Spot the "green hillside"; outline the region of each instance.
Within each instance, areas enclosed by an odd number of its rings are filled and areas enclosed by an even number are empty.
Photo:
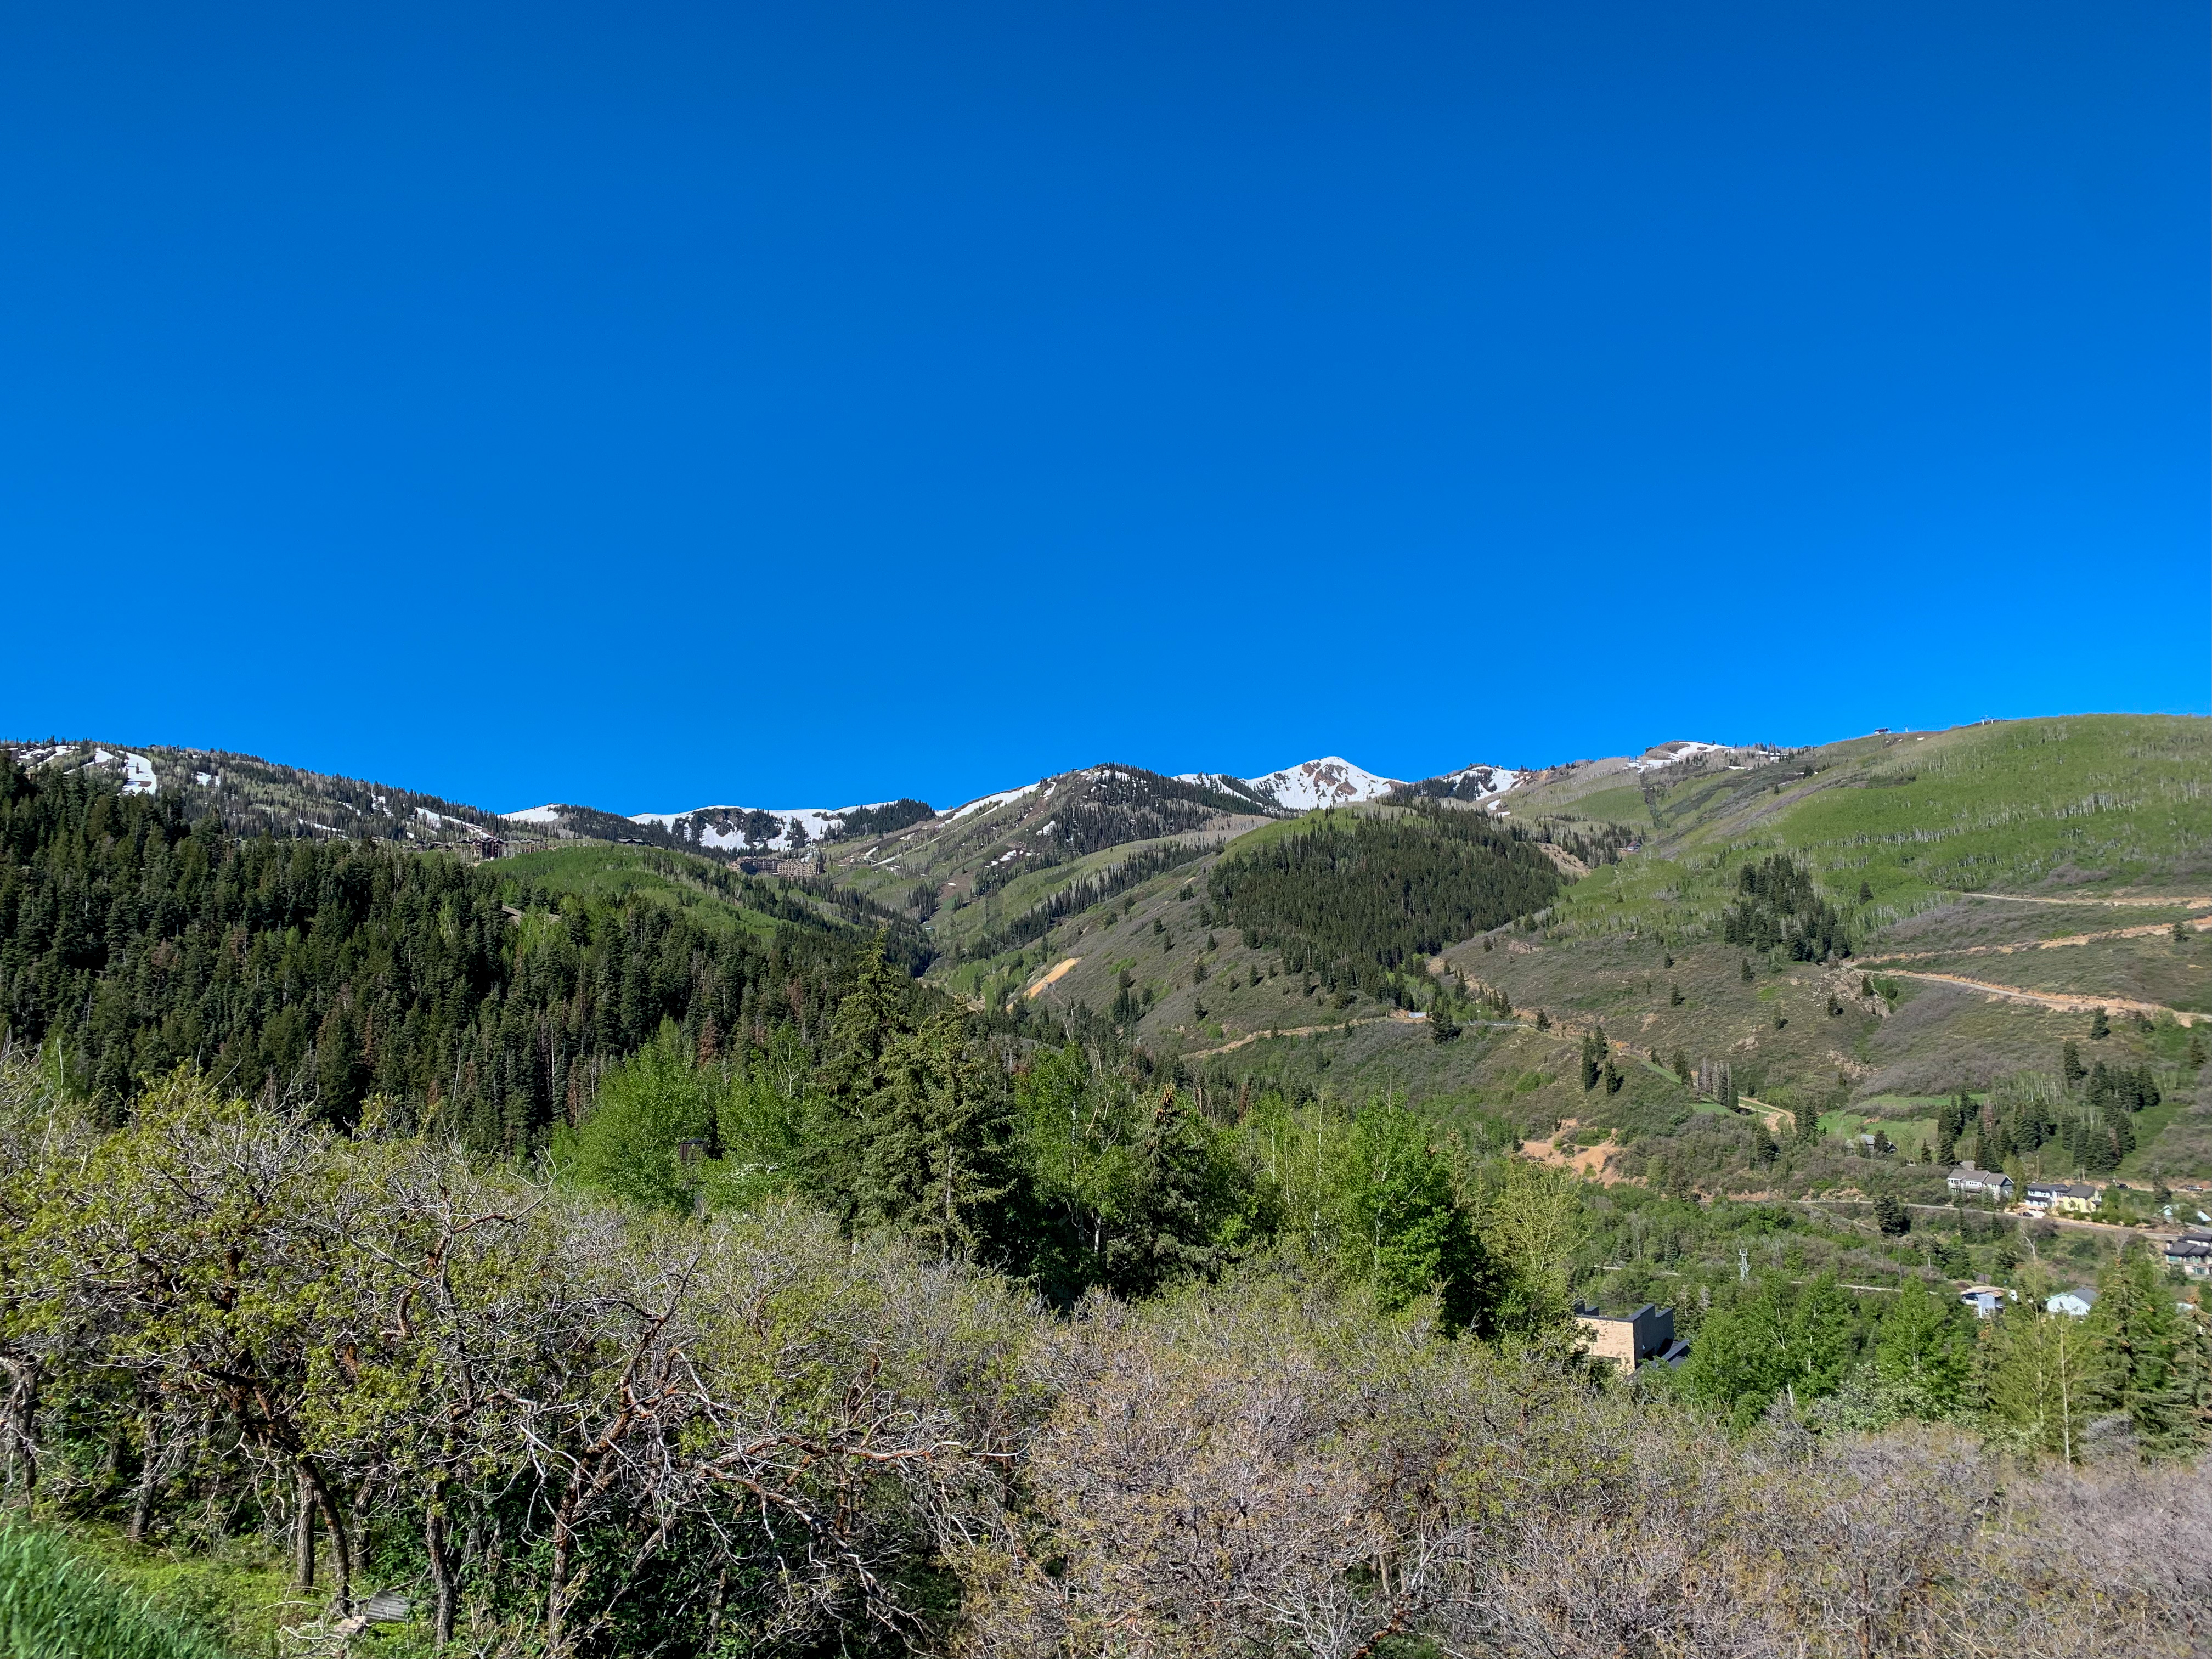
[[[2172,923],[2212,912],[2174,901],[2212,891],[2211,721],[2117,715],[1869,737],[1808,751],[1725,750],[1639,774],[1624,762],[1557,769],[1502,799],[1503,815],[1577,875],[1519,923],[1443,942],[1431,963],[1404,963],[1362,984],[1316,972],[1303,937],[1239,928],[1220,883],[1261,848],[1306,833],[1309,819],[1268,825],[1069,912],[1015,950],[941,959],[935,973],[963,994],[1032,1017],[1082,1010],[1187,1065],[1346,1099],[1389,1089],[1448,1112],[1505,1112],[1525,1130],[1611,1128],[1632,1172],[1661,1138],[1681,1141],[1676,1163],[1740,1185],[1771,1178],[1746,1113],[1715,1116],[1693,1081],[1725,1064],[1739,1093],[1836,1132],[1788,1153],[1806,1181],[1871,1179],[1842,1139],[1842,1107],[2057,1072],[2065,1041],[2088,1043],[2089,1012],[1943,982],[1942,974],[2058,999],[2094,996],[2156,1005],[2096,1042],[2112,1067],[2157,1067],[2163,1096],[2119,1162],[2122,1173],[2212,1174],[2212,1121],[2198,1110],[2186,1017],[2212,1011],[2212,939]],[[1617,1088],[1583,1089],[1583,1037],[1600,1025],[1620,1056]],[[1926,1109],[1875,1105],[1889,1140],[1920,1150]],[[1007,895],[1029,907],[1072,888],[1075,869],[1036,872]],[[1744,886],[1780,856],[1798,887],[1760,896]],[[1437,1043],[1422,1014],[1439,1002],[1462,1035]],[[1418,823],[1385,805],[1336,816],[1352,822]],[[1364,943],[1391,957],[1402,915]],[[1923,1196],[1930,1176],[1897,1175]]]

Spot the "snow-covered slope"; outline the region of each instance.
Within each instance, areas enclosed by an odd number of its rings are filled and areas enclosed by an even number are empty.
[[[1227,781],[1243,782],[1249,790],[1277,803],[1286,811],[1299,811],[1382,798],[1401,786],[1400,781],[1375,775],[1338,756],[1309,761],[1249,780],[1216,780],[1209,775],[1187,775],[1182,781],[1206,782],[1218,788]]]
[[[1439,781],[1456,786],[1454,792],[1459,799],[1480,799],[1503,793],[1515,787],[1523,775],[1513,769],[1477,763],[1443,775]]]
[[[15,750],[17,763],[27,769],[54,764],[65,770],[77,766],[94,770],[119,773],[123,780],[121,793],[126,795],[158,793],[158,781],[153,763],[147,755],[125,751],[116,751],[98,744],[92,745],[89,756],[83,754],[84,744],[61,743],[45,745],[25,745]]]
[[[629,815],[631,823],[657,825],[700,846],[717,850],[792,850],[837,833],[846,815],[883,803],[865,803],[844,808],[758,809],[732,805],[713,805],[678,813]],[[769,834],[763,817],[775,820],[776,828]],[[794,836],[793,824],[802,826],[803,834]]]
[[[1729,751],[1731,745],[1692,740],[1674,740],[1652,746],[1631,764],[1640,771],[1672,764],[1701,754]]]

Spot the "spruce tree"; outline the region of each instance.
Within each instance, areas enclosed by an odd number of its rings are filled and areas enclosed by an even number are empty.
[[[2183,1349],[2188,1334],[2173,1305],[2173,1298],[2147,1249],[2127,1245],[2100,1276],[2098,1299],[2087,1322],[2095,1349],[2087,1380],[2092,1406],[2126,1414],[2145,1459],[2188,1456],[2202,1443],[2183,1364]]]
[[[1884,1309],[1874,1345],[1874,1371],[1885,1406],[1893,1415],[1935,1421],[1952,1416],[1965,1405],[1972,1368],[1972,1346],[1964,1316],[1956,1304],[1932,1291],[1907,1288]]]
[[[2100,1006],[2094,1010],[2087,1034],[2091,1041],[2100,1041],[2107,1037],[2111,1031],[2106,1009]]]
[[[2069,1039],[2063,1045],[2061,1070],[2064,1086],[2069,1089],[2078,1086],[2088,1074],[2081,1060],[2078,1044]]]

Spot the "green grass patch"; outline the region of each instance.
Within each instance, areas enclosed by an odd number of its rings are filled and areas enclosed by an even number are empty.
[[[681,912],[706,927],[731,932],[745,931],[764,937],[772,936],[779,924],[771,917],[743,908],[704,887],[674,878],[651,866],[640,849],[597,845],[554,848],[522,854],[500,862],[501,875],[557,895],[574,895],[588,900],[616,903],[637,896]]]
[[[141,1589],[51,1533],[18,1525],[0,1526],[0,1659],[228,1659],[227,1650],[206,1632],[162,1612]]]

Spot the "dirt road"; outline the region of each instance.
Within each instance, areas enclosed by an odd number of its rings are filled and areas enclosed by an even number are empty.
[[[1853,958],[1856,964],[1869,964],[1945,957],[1966,957],[2011,954],[2087,944],[2107,939],[2169,934],[2172,923],[2159,923],[2088,933],[2052,939],[1992,945],[1881,954]],[[2188,918],[2185,924],[2199,932],[2212,931],[2212,915]]]
[[[2148,1017],[2168,1015],[2185,1028],[2212,1016],[2131,999],[2075,994],[2038,992],[1957,975],[1893,969],[1887,972],[1887,977],[1917,980],[1980,992],[1993,997],[2021,1001],[2064,1012],[2087,1012],[2101,1007],[2109,1012],[2138,1012]]]

